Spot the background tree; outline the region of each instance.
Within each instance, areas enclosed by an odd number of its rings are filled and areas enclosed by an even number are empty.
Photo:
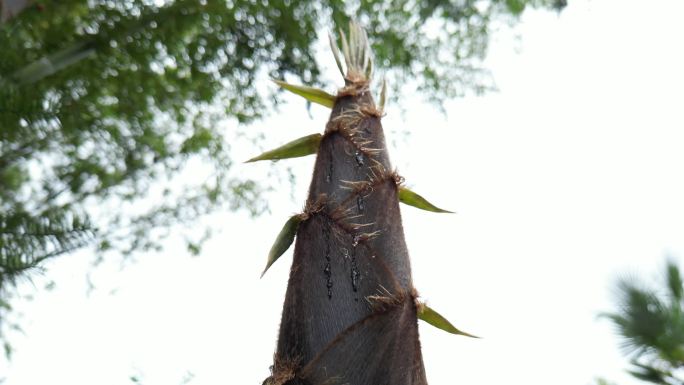
[[[617,285],[618,299],[618,311],[604,315],[612,321],[623,340],[622,347],[631,358],[633,369],[628,372],[641,380],[663,385],[683,385],[684,381],[682,370],[684,362],[684,285],[680,269],[673,261],[667,261],[665,268],[664,284],[658,288],[649,286],[636,278],[621,279]]]
[[[561,9],[565,2],[556,0],[433,1],[411,2],[406,0],[343,2],[278,1],[260,2],[204,0],[176,0],[159,5],[151,0],[110,1],[36,1],[4,18],[0,26],[0,279],[0,296],[4,309],[9,308],[9,286],[46,259],[92,244],[101,255],[110,249],[124,254],[156,248],[171,224],[190,223],[205,213],[227,208],[245,208],[255,215],[266,207],[260,195],[264,188],[248,178],[232,174],[229,138],[220,123],[227,118],[239,127],[237,135],[247,133],[249,123],[264,114],[266,97],[278,99],[274,89],[259,90],[256,79],[295,77],[304,84],[321,84],[321,70],[313,49],[321,32],[333,25],[344,25],[351,14],[369,28],[378,66],[388,70],[390,85],[408,84],[423,91],[426,98],[438,103],[469,90],[479,92],[492,87],[489,77],[477,64],[486,52],[489,32],[499,21],[515,21],[527,6]],[[172,181],[196,159],[212,165],[212,172],[195,184],[180,187]],[[189,251],[197,253],[203,235],[188,241]],[[11,2],[1,1],[3,13]]]

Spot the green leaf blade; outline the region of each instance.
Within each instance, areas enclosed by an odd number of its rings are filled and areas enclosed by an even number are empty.
[[[449,321],[437,312],[425,304],[423,303],[419,304],[418,313],[418,318],[436,327],[449,333],[457,335],[461,335],[473,338],[481,338],[462,331],[453,326]]]
[[[272,264],[286,251],[287,251],[294,240],[296,234],[300,223],[301,223],[302,219],[301,215],[295,215],[290,217],[281,230],[276,239],[269,253],[266,266],[261,275],[263,277]]]
[[[245,163],[255,162],[262,160],[276,160],[300,157],[315,154],[318,150],[322,136],[321,134],[318,133],[306,136],[287,143],[275,149],[263,153],[246,161]]]
[[[283,81],[276,80],[272,80],[281,87],[291,92],[303,97],[310,102],[319,104],[329,108],[332,108],[335,102],[336,97],[320,89],[315,88],[306,86],[289,84]]]
[[[451,211],[445,210],[438,207],[434,205],[428,201],[420,195],[410,190],[405,187],[401,186],[398,192],[400,202],[424,210],[439,213],[454,213]]]

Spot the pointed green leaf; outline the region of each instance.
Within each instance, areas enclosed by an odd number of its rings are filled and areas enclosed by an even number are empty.
[[[455,327],[446,319],[441,315],[425,304],[421,303],[418,308],[418,318],[436,327],[452,334],[461,335],[474,338],[480,338],[460,330]]]
[[[266,272],[275,261],[289,248],[293,241],[297,232],[298,227],[302,219],[300,215],[295,215],[290,217],[281,230],[276,239],[269,253],[266,266],[260,277],[263,277]]]
[[[410,190],[405,187],[401,186],[399,189],[399,199],[402,203],[413,206],[420,209],[433,212],[440,213],[453,213],[453,212],[441,209],[435,206],[424,198],[418,194]]]
[[[303,97],[308,101],[322,105],[326,107],[332,108],[335,102],[336,98],[332,95],[320,89],[315,88],[306,86],[298,85],[293,85],[280,80],[272,80],[281,87],[287,90]]]
[[[272,150],[265,152],[258,156],[250,159],[245,162],[246,163],[264,160],[275,160],[291,158],[301,157],[316,153],[318,150],[322,135],[318,133],[300,138]]]
[[[677,301],[681,301],[684,297],[684,285],[683,280],[681,274],[677,265],[673,260],[668,260],[666,267],[667,277],[667,281],[671,296]]]

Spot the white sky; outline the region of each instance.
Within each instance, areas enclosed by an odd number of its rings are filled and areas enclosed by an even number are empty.
[[[398,135],[390,156],[410,187],[442,207],[457,211],[456,215],[438,215],[403,207],[404,225],[412,260],[415,286],[426,300],[459,328],[485,338],[476,340],[453,336],[420,323],[423,352],[429,383],[481,385],[499,383],[539,385],[589,385],[599,375],[622,385],[638,384],[623,372],[628,360],[622,357],[608,321],[596,319],[599,312],[612,309],[611,285],[619,274],[637,273],[645,277],[656,277],[668,253],[684,262],[684,157],[683,74],[684,1],[593,0],[572,2],[560,16],[546,12],[526,12],[518,29],[519,42],[507,31],[495,36],[487,63],[493,72],[501,92],[457,100],[448,105],[448,119],[426,105],[407,112],[404,118],[392,104],[383,122],[389,135],[404,130],[411,132],[406,142]],[[12,336],[15,353],[11,364],[0,363],[0,377],[7,377],[4,385],[49,384],[127,384],[134,375],[144,384],[259,384],[268,375],[291,261],[291,249],[259,280],[268,249],[287,217],[302,207],[314,158],[287,161],[299,176],[293,203],[288,190],[271,203],[271,213],[252,221],[242,213],[218,215],[207,220],[225,228],[198,258],[190,258],[177,240],[164,253],[147,255],[120,271],[115,265],[96,270],[92,278],[98,289],[87,295],[85,274],[91,258],[84,253],[62,258],[51,266],[47,277],[57,282],[54,291],[37,290],[34,300],[17,304],[25,334]],[[313,120],[307,117],[302,102],[293,96],[291,105],[275,118],[253,128],[267,134],[265,148],[323,129],[329,111],[313,106]],[[266,172],[268,165],[239,165],[244,173]],[[235,148],[239,160],[255,154],[254,148]],[[401,98],[409,106],[420,101]]]

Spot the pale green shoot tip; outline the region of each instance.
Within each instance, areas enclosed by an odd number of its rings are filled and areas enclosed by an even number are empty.
[[[339,32],[342,45],[342,51],[345,62],[347,69],[348,72],[351,67],[351,54],[349,44],[347,40],[346,36],[342,29],[340,27]]]
[[[379,111],[384,114],[386,103],[387,83],[385,78],[383,78],[382,83],[381,91],[379,101]]]
[[[345,72],[342,64],[340,55],[341,55],[339,48],[331,32],[329,32],[328,35],[331,48],[333,52],[334,58],[341,75],[344,77],[345,76]]]
[[[340,38],[342,45],[342,49],[347,71],[343,76],[349,81],[353,82],[362,81],[369,81],[372,75],[373,67],[372,53],[367,35],[363,27],[354,21],[350,21],[349,26],[348,38],[342,30],[340,30]],[[331,38],[331,46],[334,54],[339,51],[334,44],[334,39]],[[337,67],[341,69],[341,59]]]

